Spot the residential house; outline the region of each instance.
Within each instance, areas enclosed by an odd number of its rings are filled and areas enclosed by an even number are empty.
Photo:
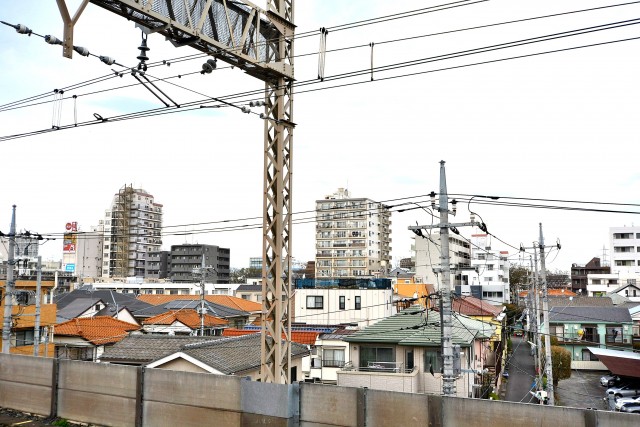
[[[311,348],[311,355],[308,367],[302,367],[305,374],[305,381],[314,382],[319,382],[327,384],[337,384],[338,378],[338,372],[344,368],[347,363],[351,360],[350,347],[349,343],[343,339],[359,330],[354,327],[340,327],[340,328],[324,333],[319,334],[314,344]]]
[[[96,289],[92,284],[88,284],[71,292],[61,294],[55,297],[58,309],[58,323],[80,317],[108,316],[133,324],[139,323],[135,318],[132,313],[136,311],[152,307],[152,305],[139,300],[132,294],[125,294],[108,289]]]
[[[571,352],[572,358],[572,369],[606,369],[592,354],[587,347],[594,347],[632,350],[633,324],[629,309],[624,307],[572,306],[557,307],[550,308],[549,316],[550,334],[557,337],[559,345],[563,346]]]
[[[235,292],[235,296],[242,299],[255,302],[261,304],[262,302],[262,284],[242,284],[238,286]]]
[[[37,284],[36,280],[15,280],[15,287],[16,294],[12,299],[12,318],[10,344],[10,354],[34,355],[35,299]],[[56,320],[55,316],[56,310],[56,304],[44,304],[46,297],[55,286],[55,282],[42,280],[41,286],[40,329],[39,333],[41,341],[38,346],[38,354],[50,357],[54,355],[53,337],[52,333]],[[0,312],[4,312],[5,292],[6,280],[0,280]]]
[[[159,334],[133,334],[126,337],[112,345],[107,347],[102,354],[99,361],[103,363],[107,363],[138,366],[142,366],[176,352],[182,347],[187,344],[207,342],[223,338],[220,336],[210,336],[204,337],[194,336]]]
[[[178,351],[147,364],[149,368],[165,369],[223,375],[233,375],[246,377],[252,380],[261,380],[260,370],[261,364],[261,334],[249,334],[249,335],[219,339],[217,340],[183,345]],[[299,381],[302,365],[302,358],[310,353],[306,346],[293,342],[291,346],[291,357],[290,374],[291,382]]]
[[[441,327],[439,326],[440,318],[438,314],[417,305],[343,338],[350,346],[350,362],[337,373],[337,382],[339,386],[365,387],[382,390],[397,391],[413,393],[441,393],[442,387]],[[453,315],[452,342],[454,346],[454,354],[459,355],[459,365],[461,369],[455,383],[457,396],[470,397],[478,396],[474,392],[479,386],[483,367],[482,358],[477,352],[482,352],[483,342],[494,333],[495,326],[460,315]],[[482,323],[483,327],[478,327],[478,323]]]
[[[205,336],[209,336],[222,335],[222,330],[228,326],[228,321],[218,317],[206,313],[202,318],[195,308],[181,308],[168,311],[146,319],[142,321],[143,329],[146,333],[177,335],[199,335],[202,327]]]
[[[106,316],[97,316],[89,318],[76,318],[59,324],[55,326],[54,340],[55,344],[55,358],[91,361],[96,361],[100,358],[106,347],[119,341],[128,336],[130,332],[140,330],[140,325],[132,324]]]
[[[389,279],[297,279],[295,283],[296,289],[293,302],[294,322],[321,325],[329,325],[355,323],[363,327],[374,323],[395,313],[395,307],[393,303],[393,290]]]
[[[633,302],[640,302],[640,283],[636,283],[636,279],[633,279],[611,291],[610,293],[619,295],[624,297]]]

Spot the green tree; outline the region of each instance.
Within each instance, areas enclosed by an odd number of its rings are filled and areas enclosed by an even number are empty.
[[[257,278],[261,277],[262,272],[258,269],[254,268],[243,268],[237,269],[231,269],[230,276],[230,283],[246,283],[247,278]]]
[[[525,288],[529,281],[530,270],[522,266],[516,265],[511,265],[509,272],[509,282],[511,297],[511,301],[517,301],[517,297],[518,293],[521,289]]]
[[[560,346],[553,346],[552,344],[551,349],[552,365],[553,383],[555,388],[560,380],[567,379],[571,377],[571,352],[568,350]]]

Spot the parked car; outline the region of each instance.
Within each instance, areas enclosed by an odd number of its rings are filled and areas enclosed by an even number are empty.
[[[620,377],[616,375],[610,374],[606,375],[605,375],[600,378],[600,385],[608,387],[612,387],[619,384],[620,382]]]
[[[607,395],[614,395],[615,399],[622,397],[631,397],[640,395],[640,385],[636,384],[628,384],[618,387],[614,387],[607,389]]]
[[[620,410],[623,412],[640,414],[640,402],[638,402],[631,404],[623,405]]]
[[[640,396],[635,396],[637,397],[623,397],[616,400],[615,405],[615,409],[619,411],[620,411],[623,406],[631,405],[632,407],[635,403],[636,404],[640,405]]]

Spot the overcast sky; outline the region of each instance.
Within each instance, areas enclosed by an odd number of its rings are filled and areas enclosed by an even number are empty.
[[[315,226],[310,221],[316,201],[344,186],[354,195],[393,204],[425,201],[428,192],[439,191],[439,160],[446,160],[448,193],[501,196],[500,201],[518,201],[506,197],[569,200],[602,203],[571,206],[610,210],[640,211],[637,206],[616,206],[603,203],[639,204],[638,127],[640,39],[466,67],[459,66],[530,54],[638,37],[640,26],[633,25],[379,72],[347,79],[329,81],[331,76],[370,68],[372,42],[374,67],[383,66],[639,18],[640,2],[623,6],[393,42],[400,39],[615,4],[615,0],[544,1],[494,0],[328,33],[327,49],[361,47],[326,53],[325,81],[297,89],[294,113],[293,210],[304,223],[294,226],[292,249],[296,260],[314,260]],[[201,223],[251,218],[233,225],[261,225],[263,165],[263,122],[254,114],[244,114],[235,108],[199,110],[77,128],[0,142],[3,182],[0,198],[0,231],[9,230],[12,203],[17,205],[18,228],[43,233],[62,233],[66,222],[77,221],[83,231],[98,223],[119,188],[128,183],[149,191],[164,208],[164,225],[187,233],[231,224],[189,225]],[[609,248],[608,227],[640,224],[636,214],[587,212],[483,205],[474,200],[471,205],[495,236],[515,247],[538,240],[538,223],[542,222],[547,246],[559,239],[563,249],[548,256],[548,268],[568,271],[572,263],[585,263]],[[12,28],[0,25],[0,106],[46,92],[52,94],[42,101],[53,101],[53,90],[114,73],[95,57],[62,58],[62,47],[47,45],[41,37],[17,34]],[[94,112],[105,118],[164,106],[129,74],[64,92],[59,124],[74,124],[74,108],[78,123],[94,120]],[[149,69],[148,75],[159,78],[186,75],[158,85],[180,105],[207,96],[216,97],[261,89],[264,84],[221,62],[214,73],[195,76],[205,58],[199,58]],[[444,1],[297,0],[295,18],[298,34],[348,23],[448,3]],[[76,25],[74,43],[98,55],[111,56],[126,67],[136,67],[141,35],[133,24],[90,3]],[[260,227],[247,230],[164,237],[164,250],[177,243],[206,243],[230,248],[232,267],[248,267],[249,257],[261,255],[262,240]],[[36,34],[62,36],[62,23],[54,0],[2,1],[0,20],[29,26]],[[0,111],[0,137],[51,128],[56,104],[47,102],[37,106]],[[414,209],[392,214],[393,261],[410,256],[411,236],[408,225],[432,223],[429,213]],[[319,34],[295,41],[295,77],[299,82],[317,79]],[[157,33],[148,38],[150,63],[199,53],[188,47],[175,48]],[[40,251],[47,258],[61,259],[62,241],[47,242]],[[459,202],[455,223],[469,220],[467,203]],[[516,250],[494,240],[494,249]],[[479,230],[459,227],[466,236]],[[335,89],[329,87],[359,82],[363,83]],[[78,1],[68,1],[72,14]]]

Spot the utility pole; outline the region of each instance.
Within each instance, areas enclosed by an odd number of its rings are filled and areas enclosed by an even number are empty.
[[[441,265],[439,270],[442,274],[441,301],[441,318],[443,369],[443,395],[448,396],[456,396],[456,391],[452,337],[452,315],[450,269],[449,244],[449,229],[461,226],[473,226],[479,224],[473,221],[466,223],[449,223],[448,197],[446,184],[445,161],[440,161],[440,181],[439,204],[437,208],[435,204],[435,192],[430,193],[432,208],[440,213],[440,222],[436,225],[426,225],[412,226],[408,228],[420,236],[422,229],[438,228],[440,233],[441,256],[440,257]],[[453,199],[451,213],[455,216],[457,202]]]
[[[545,259],[545,249],[542,225],[540,222],[539,227],[539,241],[541,269],[541,275],[543,298],[542,306],[544,323],[543,330],[545,342],[545,364],[547,379],[547,388],[548,404],[554,407],[554,392],[552,366],[551,347],[550,338],[549,317],[548,298],[546,274]]]
[[[12,217],[9,235],[9,239],[7,273],[7,277],[5,285],[4,304],[4,311],[2,335],[2,353],[8,354],[10,351],[11,327],[12,323],[12,306],[14,290],[14,259],[15,245],[16,223],[15,219],[16,213],[16,205],[12,205]]]
[[[200,336],[204,336],[204,320],[206,311],[205,306],[205,264],[205,256],[203,252],[201,264],[200,293]]]
[[[535,314],[535,328],[536,350],[536,357],[535,361],[537,368],[536,373],[538,378],[537,385],[537,390],[542,390],[543,384],[543,377],[541,359],[541,352],[542,346],[540,330],[540,307],[538,281],[538,264],[537,253],[534,249],[533,279],[534,298]],[[543,400],[540,400],[540,404],[543,404]]]
[[[34,356],[39,356],[40,330],[41,291],[42,267],[41,261],[41,257],[42,256],[38,255],[37,260],[37,277],[36,292],[35,311],[34,334]],[[46,357],[47,350],[46,346],[44,352]]]

